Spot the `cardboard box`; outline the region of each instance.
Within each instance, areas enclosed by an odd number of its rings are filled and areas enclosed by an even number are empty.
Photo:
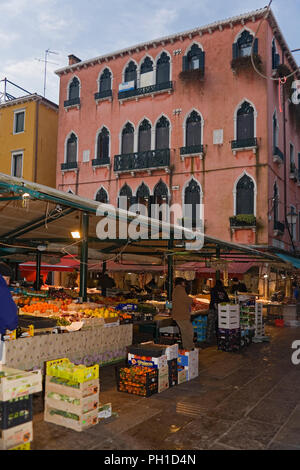
[[[32,421],[25,423],[20,425],[6,430],[0,430],[0,450],[7,450],[32,441],[33,439],[33,430]]]
[[[174,343],[176,344],[168,345],[157,345],[165,348],[165,355],[167,356],[167,360],[177,359],[178,357],[178,343]]]
[[[94,395],[98,397],[100,389],[100,384],[99,379],[96,379],[78,384],[79,388],[75,388],[71,386],[55,383],[56,377],[46,376],[46,390],[50,392],[54,392],[74,397],[75,398],[82,398]],[[69,383],[66,380],[65,384]]]
[[[163,367],[167,367],[167,356],[165,355],[158,357],[152,357],[140,356],[128,353],[128,363],[133,366],[138,366],[154,368],[159,369]]]
[[[53,408],[46,404],[45,408],[44,417],[45,421],[72,429],[78,432],[80,432],[88,428],[97,424],[98,422],[98,409],[78,416],[78,420],[67,417],[61,415],[56,413],[57,409]]]
[[[112,404],[110,403],[106,404],[103,404],[105,405],[100,404],[98,410],[98,419],[106,419],[110,417],[111,417],[112,413]]]
[[[160,393],[168,389],[169,387],[169,380],[168,371],[166,374],[160,375],[158,377],[158,393]]]
[[[189,366],[190,367],[185,367],[186,376],[186,380],[188,381],[193,379],[197,377],[199,375],[198,370],[198,363],[197,365]]]
[[[1,372],[5,373],[5,377],[0,377],[0,401],[7,401],[11,399],[35,393],[42,391],[42,376],[40,370],[30,372],[9,368],[3,365],[0,365],[0,376]]]
[[[187,366],[187,367],[193,364],[197,364],[198,366],[199,354],[199,349],[195,348],[194,350],[189,351],[179,350],[178,361],[178,365],[183,366]]]
[[[187,373],[185,369],[185,368],[181,369],[178,369],[178,385],[187,381]]]

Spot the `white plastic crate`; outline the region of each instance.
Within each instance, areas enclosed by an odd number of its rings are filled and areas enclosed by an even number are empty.
[[[240,327],[240,323],[239,319],[232,320],[220,319],[219,317],[218,327],[221,329],[237,329]]]

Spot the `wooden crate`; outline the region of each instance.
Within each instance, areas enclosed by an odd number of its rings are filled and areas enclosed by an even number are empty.
[[[85,414],[79,415],[78,421],[73,419],[62,416],[58,414],[52,414],[55,412],[55,408],[51,408],[46,401],[44,415],[44,421],[55,424],[69,428],[74,430],[80,432],[88,428],[97,424],[98,422],[98,409]]]
[[[98,397],[100,389],[100,384],[99,379],[96,379],[78,384],[78,389],[67,385],[58,384],[50,381],[55,378],[50,376],[46,376],[46,391],[54,392],[71,396],[75,398],[84,398],[93,395]]]
[[[0,401],[7,401],[11,399],[35,393],[42,391],[42,376],[40,370],[30,372],[9,368],[3,365],[0,365],[0,372],[4,372],[6,376],[0,378]]]
[[[33,430],[32,421],[25,423],[6,430],[0,430],[0,450],[7,450],[32,441],[33,439]]]

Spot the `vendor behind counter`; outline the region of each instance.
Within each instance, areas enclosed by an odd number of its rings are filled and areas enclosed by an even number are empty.
[[[12,275],[12,270],[6,265],[0,262],[0,330],[1,340],[3,335],[5,336],[6,330],[14,330],[17,328],[18,324],[17,306],[13,300],[9,287],[10,279]]]

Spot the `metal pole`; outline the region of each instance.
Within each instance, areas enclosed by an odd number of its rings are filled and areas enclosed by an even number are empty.
[[[41,263],[41,252],[39,251],[37,251],[36,260],[36,287],[37,291],[40,290],[40,281]]]
[[[81,247],[80,270],[80,296],[83,302],[87,302],[87,283],[88,261],[88,239],[89,221],[89,217],[88,213],[84,212],[82,216],[82,236]]]
[[[45,98],[46,89],[46,85],[47,69],[47,58],[48,50],[46,50],[45,53],[45,62],[44,77],[44,96]]]
[[[106,261],[103,261],[102,270],[103,278],[104,276],[105,272],[106,274],[107,265]],[[105,297],[106,297],[107,291],[105,286],[103,289],[102,287],[102,296]]]
[[[169,253],[168,260],[168,288],[167,297],[170,302],[172,300],[173,284],[173,255],[170,255]],[[173,234],[170,234],[170,238],[168,244],[168,249],[171,250],[173,249]]]
[[[220,248],[218,245],[216,248],[216,258],[219,259],[220,259]],[[220,270],[216,270],[216,280],[220,280]]]

